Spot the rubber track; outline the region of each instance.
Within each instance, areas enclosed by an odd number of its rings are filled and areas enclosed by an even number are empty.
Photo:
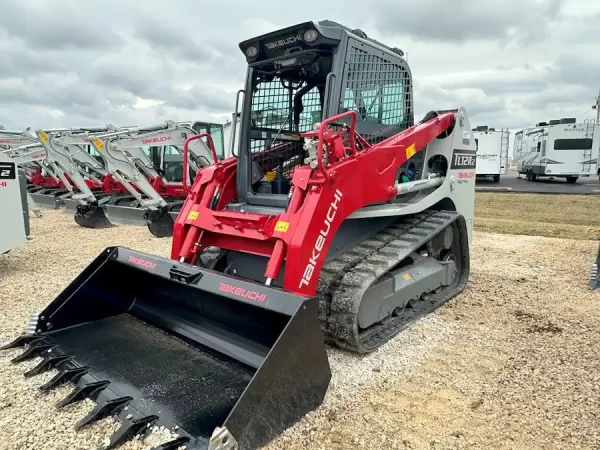
[[[319,318],[325,339],[328,343],[353,352],[364,353],[372,351],[386,342],[419,318],[435,309],[461,291],[466,283],[468,274],[458,274],[454,285],[442,288],[426,300],[418,302],[414,307],[405,309],[403,314],[389,317],[363,331],[358,330],[358,314],[361,300],[367,289],[379,278],[454,222],[458,217],[458,213],[445,211],[426,211],[399,220],[370,239],[363,242],[333,261],[326,263],[322,270],[317,289],[317,296],[319,300]],[[462,237],[455,235],[454,240]],[[463,244],[460,250],[465,251]]]
[[[468,259],[461,263],[462,273],[458,273],[454,284],[443,288],[428,297],[426,301],[420,301],[413,308],[407,307],[401,316],[392,316],[362,332],[358,328],[358,314],[362,298],[367,289],[380,277],[457,220],[459,216],[457,212],[428,210],[408,217],[403,217],[371,238],[364,241],[338,258],[326,263],[322,269],[318,283],[316,296],[319,300],[319,318],[325,341],[340,348],[359,353],[366,353],[374,350],[385,343],[420,318],[434,310],[461,292],[466,284],[468,277]],[[200,257],[200,266],[212,269],[223,252],[215,247],[208,247]],[[453,236],[461,241],[461,252],[469,251],[465,236]]]

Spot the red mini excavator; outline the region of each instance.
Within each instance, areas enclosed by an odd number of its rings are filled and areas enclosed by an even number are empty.
[[[412,77],[401,50],[380,44],[360,30],[352,30],[331,21],[306,22],[240,43],[248,64],[245,89],[239,92],[236,103],[241,105],[240,136],[231,143],[234,156],[200,170],[175,223],[171,258],[163,258],[120,247],[108,247],[44,310],[30,319],[29,330],[6,347],[27,346],[16,362],[43,355],[42,362],[26,374],[30,376],[55,366],[59,373],[41,389],[46,390],[68,381],[76,386],[59,407],[89,396],[98,406],[77,424],[77,428],[112,414],[119,418],[123,426],[110,438],[110,449],[158,424],[178,434],[158,449],[257,449],[321,404],[331,378],[325,342],[356,353],[373,352],[415,321],[460,293],[467,284],[474,203],[475,147],[465,109],[429,112],[421,122],[414,124]]]

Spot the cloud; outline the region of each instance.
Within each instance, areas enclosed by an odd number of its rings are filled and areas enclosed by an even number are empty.
[[[373,0],[374,24],[383,33],[393,35],[410,35],[418,40],[463,43],[470,40],[477,39],[492,41],[503,40],[515,40],[523,44],[543,39],[549,32],[551,24],[555,21],[565,1],[561,0],[545,0],[541,1],[521,0],[487,0],[483,1],[461,0],[421,0],[417,2],[408,0]]]
[[[176,22],[167,21],[160,17],[153,17],[145,14],[141,17],[136,18],[136,22],[134,30],[133,36],[146,42],[150,47],[163,54],[168,58],[172,58],[175,56],[180,59],[187,59],[198,62],[211,61],[214,57],[211,47],[203,44],[195,40],[194,34],[187,32],[185,28],[178,27]]]
[[[106,49],[120,45],[122,41],[119,35],[102,21],[98,22],[92,13],[93,8],[83,8],[80,3],[72,1],[51,0],[53,1],[39,2],[15,1],[3,2],[0,17],[0,27],[10,34],[18,37],[29,46],[38,49]]]
[[[156,0],[86,0],[84,8],[75,0],[25,0],[3,4],[0,17],[0,123],[11,128],[73,126],[101,124],[141,125],[170,120],[226,120],[233,111],[236,91],[244,87],[246,63],[237,43],[252,37],[308,20],[329,19],[366,32],[369,36],[406,52],[414,80],[415,116],[419,119],[430,110],[465,106],[472,124],[517,128],[555,117],[578,117],[587,112],[597,92],[600,66],[593,56],[600,53],[600,45],[593,38],[600,16],[600,6],[581,0],[457,0],[453,2],[438,0],[373,0],[365,15],[364,1],[348,0],[342,10],[333,3],[306,0],[293,20],[276,0],[213,2],[200,7],[197,1],[181,0],[168,6]]]

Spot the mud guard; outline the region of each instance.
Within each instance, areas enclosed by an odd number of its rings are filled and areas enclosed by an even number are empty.
[[[82,426],[112,414],[120,419],[123,425],[111,438],[111,448],[148,431],[148,425],[164,426],[179,435],[175,442],[185,445],[188,450],[221,448],[220,442],[238,443],[240,449],[255,449],[265,444],[321,404],[330,382],[331,372],[318,319],[316,299],[302,297],[260,284],[245,281],[212,271],[119,247],[110,247],[98,256],[66,289],[37,316],[37,322],[27,328],[37,330],[35,335],[23,335],[7,347],[30,345],[15,361],[20,361],[43,354],[45,358],[32,375],[54,367],[60,372],[41,389],[47,390],[66,382],[73,382],[77,386],[59,405],[64,405],[86,398],[94,399],[98,406],[78,424]]]
[[[114,227],[114,225],[109,221],[104,212],[104,209],[96,203],[91,203],[87,205],[78,205],[74,217],[75,222],[79,225],[88,228],[93,228],[98,229]]]

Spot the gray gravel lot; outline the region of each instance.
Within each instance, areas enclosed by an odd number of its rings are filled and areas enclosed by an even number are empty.
[[[597,250],[597,242],[476,233],[472,261],[472,274],[467,291],[371,355],[362,358],[329,348],[333,377],[323,406],[268,445],[267,449],[344,449],[457,448],[600,449],[600,295],[586,290],[587,272]],[[171,239],[156,239],[142,227],[122,226],[106,230],[81,229],[63,211],[44,211],[44,219],[32,218],[33,241],[0,258],[0,341],[20,333],[30,312],[39,310],[66,286],[107,245],[121,245],[168,257]],[[21,374],[36,361],[13,366],[8,362],[19,350],[0,353],[0,449],[98,449],[118,424],[108,418],[76,433],[71,426],[93,407],[92,401],[77,403],[57,412],[53,404],[70,390],[69,386],[45,395],[36,390],[52,373],[26,379]],[[165,440],[165,436],[154,434],[145,440],[126,444],[128,450],[146,449]]]

